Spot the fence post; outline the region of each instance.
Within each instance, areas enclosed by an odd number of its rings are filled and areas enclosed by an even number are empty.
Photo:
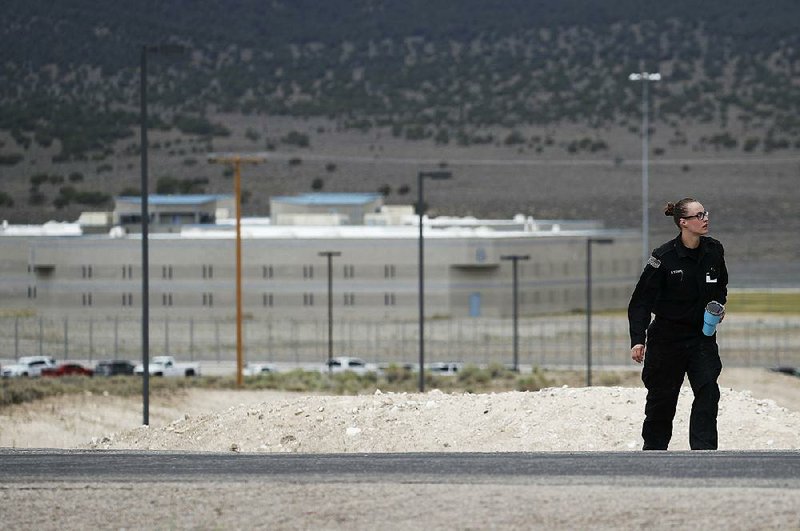
[[[193,363],[194,359],[194,319],[190,317],[189,326],[189,343],[190,359]]]
[[[64,318],[64,326],[63,324],[64,332],[64,359],[67,360],[69,355],[68,348],[68,318]]]
[[[220,334],[219,327],[219,323],[216,319],[214,322],[215,330],[216,354],[217,352],[217,364],[221,363],[220,362],[221,355]]]
[[[93,318],[90,318],[89,323],[89,361],[91,364],[93,357]]]

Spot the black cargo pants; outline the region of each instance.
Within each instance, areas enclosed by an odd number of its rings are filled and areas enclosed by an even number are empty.
[[[700,336],[695,338],[668,343],[657,342],[647,346],[642,374],[642,379],[648,391],[642,433],[644,441],[643,450],[666,450],[672,437],[672,425],[676,410],[679,392],[686,374],[694,394],[689,427],[690,449],[695,450],[715,450],[718,446],[717,419],[720,394],[717,382],[722,366],[715,337]]]

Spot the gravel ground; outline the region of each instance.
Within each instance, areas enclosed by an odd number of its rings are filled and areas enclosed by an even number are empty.
[[[70,484],[38,484],[30,489],[0,485],[0,512],[6,529],[68,530],[79,529],[416,529],[669,529],[679,528],[741,530],[748,529],[797,529],[800,524],[800,489],[704,487],[700,485],[657,487],[585,485],[449,485],[376,483],[354,484],[333,484],[251,483],[151,484]],[[9,510],[24,505],[25,511]]]

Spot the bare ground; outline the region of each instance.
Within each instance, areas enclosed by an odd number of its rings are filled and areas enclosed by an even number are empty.
[[[70,483],[0,484],[0,517],[7,528],[68,531],[88,528],[171,529],[344,529],[599,529],[798,529],[800,525],[800,489],[749,485],[621,483],[612,487],[593,481],[565,484],[550,480],[525,484],[325,483],[262,482],[256,479],[247,482],[147,483],[94,483],[88,480]],[[354,397],[307,396],[286,393],[191,390],[183,395],[154,398],[151,403],[151,427],[142,429],[140,400],[91,395],[47,400],[5,409],[0,417],[0,446],[68,448],[134,448],[253,451],[477,451],[596,449],[636,450],[645,390],[635,387],[553,388],[534,393],[456,394],[378,394]],[[800,448],[800,379],[759,369],[728,369],[722,374],[721,449],[754,448]],[[691,399],[689,390],[681,395],[673,448],[685,448],[687,408]]]

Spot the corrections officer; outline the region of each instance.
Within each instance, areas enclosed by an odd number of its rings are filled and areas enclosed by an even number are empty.
[[[684,375],[688,376],[694,395],[690,418],[689,441],[692,450],[709,450],[718,448],[717,418],[720,393],[717,381],[722,367],[715,335],[708,337],[702,333],[705,306],[712,300],[726,304],[728,277],[724,259],[724,249],[720,242],[707,236],[709,213],[696,199],[686,198],[674,203],[667,203],[664,214],[672,217],[680,232],[677,237],[654,250],[646,265],[631,297],[628,312],[632,359],[638,363],[645,361],[641,376],[647,391],[643,430],[644,450],[667,450],[672,434],[672,424]]]

